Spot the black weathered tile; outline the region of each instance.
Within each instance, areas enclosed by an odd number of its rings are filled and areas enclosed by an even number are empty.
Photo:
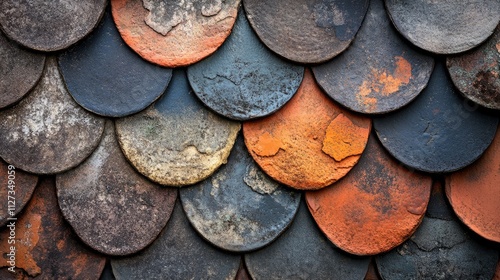
[[[482,43],[486,38],[492,34],[500,19],[500,2],[496,0],[473,1],[475,0],[453,1],[404,0],[385,0],[387,10],[394,24],[401,34],[414,44],[421,48],[435,53],[446,54],[459,53],[470,49]]]
[[[446,71],[443,61],[439,61],[436,65],[428,86],[414,101],[406,107],[396,112],[379,117],[374,119],[374,127],[381,142],[388,151],[401,162],[415,169],[427,172],[448,172],[457,170],[470,164],[478,158],[490,144],[495,134],[498,122],[498,117],[484,113],[475,105],[463,99],[454,87]]]
[[[30,94],[15,106],[6,110],[0,111],[0,156],[7,162],[19,168],[33,173],[44,174],[51,174],[65,171],[76,166],[91,154],[99,143],[104,127],[104,120],[86,111],[75,103],[67,91],[60,75],[55,57],[49,57],[44,72],[40,81]]]
[[[48,177],[42,179],[35,191],[31,200],[23,213],[15,223],[15,244],[9,244],[7,240],[10,233],[10,228],[4,228],[0,233],[0,252],[2,252],[2,262],[0,266],[6,268],[10,252],[10,246],[15,246],[15,269],[20,279],[97,279],[101,274],[106,262],[105,257],[97,254],[85,246],[81,242],[64,220],[58,208],[54,178]]]
[[[103,0],[65,1],[60,0],[56,1],[32,0],[4,0],[0,2],[0,24],[2,28],[8,36],[21,44],[32,49],[43,51],[54,51],[63,49],[78,41],[86,35],[96,26],[104,11],[107,1]]]
[[[234,279],[237,273],[240,262],[240,256],[221,251],[212,246],[197,235],[184,214],[180,201],[176,203],[172,217],[163,231],[155,242],[150,246],[136,255],[127,258],[113,259],[111,262],[114,274],[117,280],[124,279]]]
[[[281,59],[266,48],[260,41],[250,26],[242,9],[231,34],[226,41],[216,53],[202,61],[188,68],[188,78],[195,93],[206,105],[218,113],[230,118],[240,120],[246,120],[271,114],[283,106],[286,102],[290,100],[297,90],[303,78],[304,68],[290,63]]]
[[[372,0],[364,22],[353,43],[347,50],[331,61],[313,68],[314,74],[319,84],[325,91],[329,95],[338,102],[352,110],[363,113],[383,113],[399,109],[414,99],[427,84],[433,68],[433,58],[416,50],[403,40],[394,28],[384,9],[383,0]]]
[[[447,58],[447,66],[452,80],[455,85],[465,97],[485,107],[500,110],[500,24],[491,38],[486,42],[477,48],[461,55],[450,57]]]
[[[177,190],[172,188],[163,188],[155,184],[135,171],[122,154],[116,139],[114,126],[112,120],[107,120],[104,134],[99,146],[87,160],[74,169],[57,176],[57,190],[59,205],[65,218],[83,241],[95,250],[108,255],[125,255],[137,252],[152,243],[168,222],[176,200]]]
[[[117,135],[124,154],[137,170],[154,181],[162,185],[181,186],[193,184],[210,176],[221,164],[225,163],[239,131],[240,124],[223,118],[216,115],[203,106],[191,91],[184,69],[174,70],[172,80],[165,94],[156,102],[146,110],[135,115],[117,120],[116,125]]]
[[[498,251],[482,241],[473,236],[461,225],[456,217],[451,220],[446,220],[425,216],[419,228],[411,238],[401,246],[390,252],[376,257],[376,262],[380,273],[383,279],[489,279],[493,278],[498,260]],[[432,193],[436,194],[442,192],[440,184],[437,184],[438,190]]]
[[[0,203],[0,228],[4,226],[8,221],[9,218],[13,218],[20,213],[31,198],[38,181],[38,177],[34,175],[24,172],[15,168],[15,166],[9,165],[0,159],[0,198],[4,199],[4,203]]]
[[[217,50],[230,33],[237,16],[240,0],[211,0],[195,1],[173,0],[166,1],[150,0],[111,0],[111,4],[114,20],[125,42],[142,57],[147,60],[165,67],[174,67],[185,66],[195,63],[211,54]]]
[[[123,41],[114,23],[109,10],[105,15],[101,23],[95,31],[82,41],[59,56],[59,66],[69,92],[77,102],[86,109],[102,116],[121,117],[138,112],[146,108],[164,92],[170,80],[172,73],[171,69],[163,68],[147,62],[129,48]]]
[[[275,1],[253,0],[243,0],[244,6],[251,24],[262,41],[272,50],[282,56],[291,60],[303,63],[319,63],[329,60],[346,49],[354,38],[361,25],[368,7],[369,0],[342,1],[336,0],[319,0],[315,1],[299,0],[291,1],[287,0]]]
[[[306,193],[306,200],[313,217],[320,228],[333,243],[342,250],[358,255],[373,255],[388,251],[403,243],[418,227],[424,215],[429,200],[432,182],[432,178],[409,170],[402,166],[388,154],[372,134],[369,139],[367,146],[357,165],[341,180],[330,186],[319,191]]]
[[[0,109],[8,106],[18,101],[34,87],[40,78],[44,68],[45,60],[45,56],[41,54],[28,51],[18,46],[18,45],[6,38],[0,30]]]
[[[286,188],[273,180],[264,173],[253,160],[246,148],[241,135],[237,140],[228,159],[228,163],[222,167],[208,179],[191,187],[180,189],[180,195],[184,211],[192,225],[206,240],[223,249],[238,252],[254,250],[265,246],[277,238],[291,224],[299,205],[301,194],[295,191]]]
[[[309,212],[305,203],[301,203],[296,218],[288,230],[274,242],[268,246],[258,251],[251,253],[245,255],[245,261],[251,276],[255,279],[363,279],[367,271],[370,259],[351,256],[335,247],[331,244],[319,230],[315,224]]]

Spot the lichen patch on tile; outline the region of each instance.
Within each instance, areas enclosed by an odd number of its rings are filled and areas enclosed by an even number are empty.
[[[16,106],[0,112],[0,156],[7,162],[29,172],[43,174],[51,174],[61,172],[76,166],[92,153],[99,143],[104,127],[104,120],[84,110],[73,100],[67,91],[58,69],[55,57],[49,57],[41,80],[31,93]]]

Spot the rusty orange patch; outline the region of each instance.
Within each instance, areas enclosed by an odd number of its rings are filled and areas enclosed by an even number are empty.
[[[482,157],[470,166],[452,174],[446,178],[446,193],[453,208],[458,217],[470,228],[476,233],[489,240],[496,242],[500,242],[500,205],[499,201],[500,195],[500,129],[498,129],[492,144],[485,152]]]
[[[345,175],[356,164],[365,145],[371,128],[371,119],[355,115],[337,105],[325,95],[317,85],[310,71],[306,70],[303,82],[294,97],[279,111],[265,118],[246,122],[242,125],[246,144],[252,156],[265,172],[275,179],[289,186],[299,189],[318,189],[329,185]],[[346,144],[342,141],[349,142],[353,145]],[[335,129],[343,129],[336,133]]]
[[[337,161],[342,161],[348,157],[362,154],[366,144],[366,140],[363,138],[359,138],[359,135],[363,135],[366,129],[355,125],[350,119],[343,114],[339,114],[330,124],[327,128],[322,150],[327,154],[334,158]]]
[[[403,243],[417,228],[423,218],[430,197],[432,181],[430,177],[409,171],[389,156],[373,135],[369,140],[366,149],[359,162],[347,176],[331,186],[318,191],[311,191],[306,193],[306,200],[310,210],[319,227],[334,244],[343,250],[356,255],[373,255],[388,251]]]
[[[401,56],[397,56],[395,59],[395,69],[392,74],[388,74],[386,70],[372,69],[372,73],[368,79],[363,82],[359,89],[357,97],[358,102],[363,106],[372,110],[376,108],[377,98],[376,96],[370,96],[374,92],[383,97],[388,96],[398,91],[401,86],[407,85],[410,81],[412,74],[412,66],[406,59]]]
[[[59,210],[55,189],[55,183],[53,178],[45,178],[36,188],[32,198],[21,216],[16,222],[16,229],[15,246],[17,250],[16,255],[16,268],[32,277],[38,277],[42,279],[97,279],[104,268],[105,262],[105,257],[97,255],[84,247],[65,222]],[[12,245],[7,242],[0,242],[0,252],[9,252]],[[8,240],[10,232],[9,228],[4,228],[0,235],[0,241]],[[0,267],[5,267],[9,264],[6,261],[7,256],[3,254],[4,260],[0,265]]]
[[[257,155],[262,156],[273,156],[277,154],[282,145],[280,140],[274,137],[269,133],[265,132],[264,134],[260,135],[258,140],[253,150]]]

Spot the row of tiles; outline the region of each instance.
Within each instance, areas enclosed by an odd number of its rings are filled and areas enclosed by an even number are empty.
[[[477,236],[463,226],[447,204],[441,183],[437,180],[433,188],[429,205],[418,230],[405,242],[389,252],[373,256],[378,272],[368,272],[370,257],[358,257],[345,253],[332,244],[316,225],[304,201],[299,199],[294,220],[286,231],[264,248],[241,255],[218,249],[198,235],[196,225],[189,221],[190,211],[182,188],[180,196],[176,201],[177,189],[163,194],[168,208],[162,215],[170,219],[163,230],[155,232],[157,236],[151,245],[138,253],[127,257],[114,257],[110,259],[112,271],[105,271],[106,278],[122,279],[235,279],[243,259],[246,273],[253,279],[361,279],[371,277],[386,279],[487,279],[497,279],[500,275],[499,248]],[[16,275],[17,279],[37,277],[37,279],[98,279],[104,268],[106,257],[83,245],[80,240],[63,218],[64,212],[59,211],[58,202],[60,196],[59,178],[42,177],[25,211],[16,222],[15,239]],[[12,228],[4,228],[0,234],[1,248],[6,265],[13,254],[7,242]],[[0,275],[10,280],[13,276],[5,267],[0,270]],[[124,244],[133,245],[134,241],[122,240]],[[372,234],[378,234],[380,228],[372,229]],[[92,225],[99,227],[99,221]]]
[[[348,108],[357,112],[372,114],[386,113],[398,109],[412,101],[427,84],[434,64],[432,56],[415,47],[401,36],[391,22],[396,20],[390,9],[388,15],[381,0],[359,3],[301,5],[316,15],[316,24],[308,23],[307,13],[302,16],[303,20],[281,20],[264,14],[276,11],[275,4],[283,9],[292,9],[299,4],[294,2],[286,4],[246,3],[247,16],[241,8],[237,17],[239,1],[226,2],[216,9],[207,3],[183,4],[173,4],[168,15],[160,2],[153,4],[145,0],[143,8],[141,1],[113,1],[96,30],[61,56],[60,65],[69,90],[77,102],[88,110],[104,116],[121,117],[141,111],[158,98],[167,85],[172,71],[149,63],[143,59],[161,64],[155,58],[188,60],[162,66],[194,65],[189,69],[189,79],[196,95],[209,107],[223,116],[238,120],[247,120],[268,115],[282,107],[296,92],[303,75],[303,67],[281,58],[273,53],[264,34],[283,42],[282,35],[302,31],[300,36],[308,36],[300,41],[312,44],[309,48],[289,42],[294,38],[288,38],[279,49],[293,48],[292,53],[304,59],[315,51],[324,52],[330,47],[339,50],[335,52],[336,57],[312,68],[319,84],[329,96]],[[468,48],[484,43],[470,52],[448,57],[447,62],[453,81],[463,95],[487,108],[499,109],[498,61],[500,56],[498,18],[500,14],[497,1],[487,1],[475,9],[487,9],[493,18],[481,14],[481,19],[488,21],[487,25],[479,21],[471,22],[476,32],[458,38],[465,40],[480,40],[474,44],[466,43]],[[5,76],[3,80],[0,107],[6,107],[22,98],[37,81],[43,70],[43,54],[37,54],[21,49],[2,36],[3,61]],[[24,1],[13,8],[8,1],[3,1],[7,12],[0,13],[0,24],[9,37],[20,40],[13,32],[42,32],[34,29],[21,30],[18,24],[14,31],[5,26],[14,24],[19,17],[30,17],[25,13],[17,16],[17,10],[23,10]],[[325,18],[322,27],[320,11],[325,9],[338,10],[338,17],[346,19],[342,27],[333,28],[327,24],[335,24],[333,19]],[[199,12],[200,8],[219,12],[212,17]],[[97,20],[104,11],[105,0],[98,7]],[[24,37],[34,40],[43,40],[39,33]],[[61,20],[53,14],[44,16],[48,21]],[[154,55],[144,54],[136,48],[146,51],[162,52]],[[339,34],[340,30],[350,36],[339,41]],[[453,11],[450,7],[435,7],[444,9],[440,14]],[[20,85],[16,90],[8,87],[14,82]],[[326,29],[321,33],[312,32],[312,28]],[[172,17],[177,24],[163,22]],[[386,8],[397,4],[387,0]],[[213,26],[214,22],[225,26],[219,29]],[[169,29],[164,36],[158,29]],[[40,9],[32,12],[36,14],[48,11]],[[43,29],[43,21],[34,24]],[[291,21],[300,26],[286,26]],[[345,27],[354,21],[356,27]],[[270,32],[258,32],[262,27]],[[73,26],[57,24],[68,29]],[[279,13],[288,17],[294,14]],[[179,55],[183,50],[190,54]],[[466,6],[471,3],[455,3]],[[483,42],[495,30],[495,34]],[[445,39],[445,35],[433,39]],[[465,21],[461,16],[455,20]],[[442,24],[453,24],[443,20]],[[134,43],[145,45],[137,47]],[[454,6],[448,3],[442,6]]]
[[[126,234],[117,222],[87,209],[89,203],[98,201],[121,214],[128,202],[148,210],[146,220],[154,219],[147,227],[158,233],[167,221],[158,216],[165,208],[151,209],[156,200],[134,200],[131,195],[114,197],[112,190],[94,189],[95,201],[84,197],[85,188],[77,188],[75,182],[86,181],[100,185],[96,181],[125,185],[116,176],[130,176],[131,167],[121,157],[120,147],[109,148],[109,124],[80,108],[69,96],[68,91],[77,103],[86,109],[102,115],[120,117],[141,112],[131,117],[117,120],[117,135],[121,149],[136,169],[156,182],[168,185],[189,185],[207,178],[203,183],[211,196],[220,196],[220,200],[208,201],[192,190],[191,222],[204,237],[222,248],[245,251],[250,249],[234,248],[234,243],[255,226],[255,222],[221,210],[223,203],[240,194],[221,195],[220,188],[231,180],[239,180],[249,193],[274,194],[278,184],[265,177],[248,156],[241,139],[237,140],[233,153],[243,150],[253,167],[241,163],[208,177],[226,160],[237,137],[239,124],[217,116],[200,105],[190,90],[190,84],[199,99],[217,113],[236,120],[247,120],[277,112],[270,117],[244,123],[245,142],[252,157],[265,172],[284,184],[300,189],[317,189],[329,185],[348,173],[355,163],[372,154],[370,143],[379,143],[374,138],[369,140],[371,124],[368,117],[354,114],[332,102],[320,89],[351,110],[364,113],[383,113],[397,109],[416,98],[429,81],[429,85],[415,101],[392,115],[374,119],[375,130],[382,144],[400,161],[419,170],[430,172],[450,172],[470,164],[482,154],[493,138],[498,122],[497,112],[485,112],[461,98],[448,77],[440,56],[432,79],[433,58],[400,39],[391,24],[380,0],[357,6],[369,9],[357,37],[354,30],[334,28],[340,36],[352,36],[352,45],[330,62],[313,67],[314,79],[311,72],[277,57],[272,51],[285,56],[264,39],[255,23],[258,14],[276,10],[275,4],[258,3],[251,12],[251,0],[244,3],[250,25],[242,9],[231,34],[226,40],[235,18],[223,13],[227,34],[214,41],[215,28],[204,34],[213,48],[200,44],[211,53],[226,41],[215,54],[188,68],[187,76],[176,70],[164,97],[159,98],[171,79],[171,70],[148,64],[126,47],[121,38],[144,58],[151,61],[132,45],[123,30],[133,30],[130,34],[169,35],[163,38],[144,37],[131,39],[142,44],[157,46],[174,32],[187,32],[183,22],[192,23],[194,19],[186,19],[182,12],[202,9],[200,31],[211,25],[203,18],[219,9],[212,7],[179,7],[172,18],[182,18],[181,22],[166,28],[160,3],[143,3],[145,9],[152,12],[141,13],[140,3],[111,2],[118,32],[108,12],[97,30],[78,45],[60,55],[58,63],[50,56],[42,79],[37,83],[43,69],[44,55],[30,53],[22,64],[9,58],[22,51],[6,40],[10,51],[4,56],[11,73],[15,83],[24,86],[16,101],[34,86],[34,90],[18,104],[3,111],[2,133],[7,139],[1,157],[21,168],[38,174],[59,173],[76,166],[60,183],[69,187],[61,204],[63,213],[82,240],[101,251],[120,255],[119,244],[114,247],[87,228],[92,215],[98,216],[104,229],[114,222],[116,234],[134,240],[127,250],[138,250],[150,241]],[[372,166],[352,174],[368,181],[381,181],[381,189],[365,185],[330,194],[332,187],[308,200],[311,212],[322,230],[332,242],[344,250],[363,255],[387,250],[402,242],[416,229],[428,199],[419,198],[416,203],[408,203],[408,196],[415,195],[412,189],[397,190],[394,199],[386,186],[400,184],[380,175],[380,166]],[[484,237],[498,242],[498,205],[496,201],[499,180],[494,168],[498,158],[498,151],[488,159],[474,165],[473,171],[458,173],[458,187],[449,187],[449,195],[456,212],[466,224]],[[479,99],[470,98],[486,107],[492,107],[498,95],[498,34],[472,53],[448,58],[447,65],[453,81],[463,95],[473,88]],[[388,214],[396,221],[395,234],[386,232],[376,237],[390,242],[346,242],[350,230],[378,227],[374,220]],[[282,228],[268,231],[276,235],[290,223],[298,202],[283,195],[269,202],[281,203],[286,210],[275,217],[259,219],[278,220]],[[371,202],[378,193],[384,202],[367,209],[364,205],[346,206],[349,196],[354,201],[362,197]],[[273,26],[273,34],[291,34],[286,25],[270,16],[262,27]],[[324,10],[339,9],[339,4],[317,3],[306,6],[321,16],[329,16]],[[320,19],[319,26],[355,16],[354,12]],[[302,41],[315,46],[325,41],[324,33],[307,32],[302,34],[319,34],[319,43],[310,35]],[[329,211],[345,218],[329,229]],[[121,23],[115,7],[124,8],[122,20],[133,19],[132,25]],[[417,174],[420,180],[416,189],[425,194],[425,177]],[[173,41],[178,45],[184,42],[194,45],[185,34]],[[442,261],[456,260],[467,253],[443,256]],[[337,210],[324,207],[332,201],[341,201]],[[202,214],[209,214],[219,218],[211,225]],[[409,173],[396,163],[395,174]],[[110,159],[113,172],[102,172]],[[196,213],[198,207],[214,210],[208,213]],[[298,7],[296,3],[276,4],[288,8]],[[338,227],[347,229],[342,236],[333,230]],[[143,33],[133,28],[146,22]],[[393,213],[392,207],[414,214]],[[432,267],[426,264],[417,266],[424,270]],[[92,153],[88,163],[79,164]],[[329,33],[332,38],[332,27],[324,26]],[[337,51],[339,39],[333,35]],[[471,196],[471,186],[479,191]],[[233,234],[220,234],[229,228]],[[351,219],[358,223],[345,226]],[[351,86],[345,86],[345,81],[353,81]],[[264,47],[257,36],[272,50]],[[0,22],[9,37],[14,38]],[[272,203],[263,208],[272,210]],[[154,105],[140,112],[156,100]],[[28,70],[35,72],[30,78]]]

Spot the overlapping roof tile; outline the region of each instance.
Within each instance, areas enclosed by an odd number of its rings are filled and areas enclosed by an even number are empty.
[[[317,0],[276,1],[238,0],[168,1],[164,0],[24,1],[0,1],[0,224],[5,225],[0,231],[0,279],[423,279],[500,279],[500,194],[499,129],[500,2],[496,1],[427,1],[361,0],[357,1]]]

